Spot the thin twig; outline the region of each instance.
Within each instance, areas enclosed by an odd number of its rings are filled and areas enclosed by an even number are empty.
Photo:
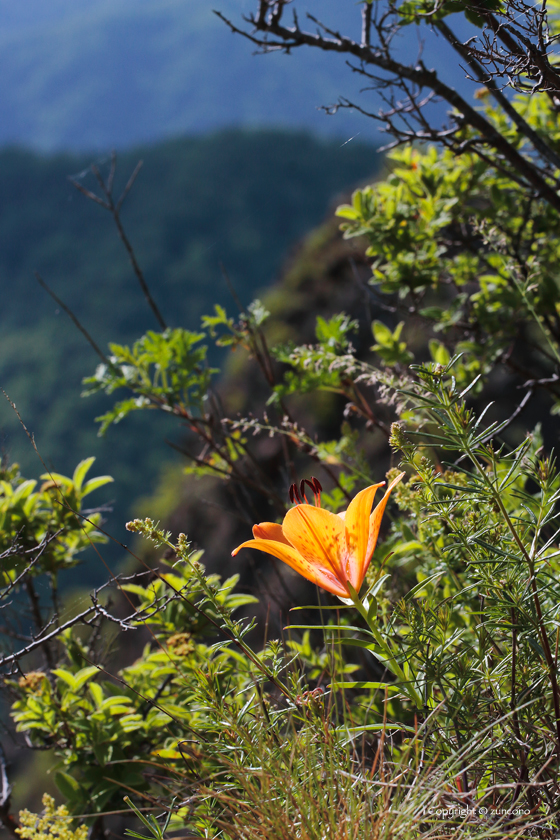
[[[61,309],[67,314],[78,329],[84,336],[90,345],[106,365],[110,364],[107,358],[95,341],[86,329],[81,323],[75,315],[69,308],[54,292],[43,279],[40,274],[36,271],[35,276],[38,282],[42,287],[54,300]]]
[[[126,250],[135,275],[138,281],[149,307],[152,311],[162,331],[168,327],[151,293],[130,241],[124,229],[120,216],[121,207],[132,187],[143,164],[143,161],[139,161],[132,173],[119,199],[115,202],[113,196],[113,185],[116,166],[116,156],[113,151],[112,157],[111,170],[106,182],[103,178],[97,166],[92,165],[91,170],[96,178],[106,199],[101,198],[73,178],[69,179],[75,188],[87,198],[93,201],[109,211],[112,216],[120,238]]]

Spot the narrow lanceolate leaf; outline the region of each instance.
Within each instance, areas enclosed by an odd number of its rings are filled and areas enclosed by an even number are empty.
[[[329,688],[338,690],[353,689],[364,690],[375,689],[391,691],[398,693],[402,691],[402,687],[393,683],[376,682],[374,681],[352,682],[340,682],[332,683]]]
[[[109,483],[112,483],[114,480],[111,476],[105,475],[88,480],[83,487],[81,495],[84,497],[92,492],[97,489]]]
[[[95,457],[92,456],[81,461],[77,466],[74,471],[72,479],[73,483],[77,490],[81,490],[85,476],[95,461]]]
[[[323,630],[335,632],[339,634],[343,631],[348,631],[359,632],[368,634],[369,632],[367,628],[363,628],[358,626],[346,625],[341,626],[332,624],[326,625],[316,624],[318,625],[289,625],[284,629],[289,630],[303,629],[304,630]]]
[[[416,734],[416,730],[409,726],[404,724],[392,723],[385,723],[371,724],[355,727],[340,727],[337,731],[345,731],[352,734],[357,734],[372,731],[403,731]]]
[[[520,561],[519,555],[513,554],[505,551],[477,537],[468,539],[469,544],[474,543],[484,548],[488,551],[499,556],[518,562]]]

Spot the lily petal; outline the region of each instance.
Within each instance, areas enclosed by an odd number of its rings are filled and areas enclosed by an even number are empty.
[[[335,595],[347,597],[349,593],[329,568],[325,568],[317,562],[312,563],[301,555],[297,550],[290,545],[281,543],[275,540],[259,539],[253,539],[243,543],[232,552],[233,557],[243,548],[255,548],[278,558],[304,577],[319,586]]]
[[[342,559],[345,553],[344,530],[344,523],[337,515],[318,507],[305,504],[298,504],[287,512],[282,524],[282,529],[287,539],[308,562],[330,568],[344,588],[346,580],[342,566]]]
[[[287,545],[291,545],[283,533],[282,527],[280,524],[267,522],[262,522],[264,523],[255,524],[252,529],[253,535],[255,539],[266,539],[282,543]]]
[[[373,552],[375,548],[380,528],[382,517],[390,495],[395,486],[401,481],[405,474],[403,471],[394,479],[388,487],[384,495],[372,513],[369,520],[369,535],[367,551],[367,556],[364,575],[369,565]]]
[[[354,588],[358,591],[364,578],[366,565],[368,558],[369,539],[370,533],[370,515],[376,491],[380,487],[386,482],[381,482],[364,489],[352,500],[347,510],[344,522],[346,542],[348,553],[346,570],[348,577]]]

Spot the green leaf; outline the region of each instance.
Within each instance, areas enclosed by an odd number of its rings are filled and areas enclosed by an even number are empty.
[[[84,479],[87,473],[95,461],[95,457],[92,456],[81,461],[77,466],[74,471],[72,478],[73,483],[77,490],[81,490]]]
[[[57,669],[53,669],[52,673],[68,685],[73,692],[75,692],[77,683],[74,675],[70,672],[64,669],[61,668]]]
[[[64,797],[71,802],[81,796],[82,792],[81,786],[79,784],[71,775],[62,771],[57,771],[54,776],[55,783]]]
[[[377,343],[383,347],[391,347],[393,343],[393,334],[389,328],[380,321],[376,320],[372,324],[372,329],[373,335]]]
[[[372,731],[405,731],[416,735],[416,730],[408,725],[402,724],[394,724],[384,722],[386,723],[370,724],[356,727],[344,728],[339,728],[339,731],[345,731],[349,733],[356,734]]]
[[[106,475],[97,477],[86,482],[83,488],[81,494],[83,498],[95,490],[105,485],[114,481],[113,477]]]
[[[340,682],[332,683],[329,687],[337,690],[352,689],[378,689],[390,691],[398,693],[402,692],[402,687],[392,683],[366,681],[364,682],[359,681],[357,682]]]
[[[429,345],[430,353],[434,362],[446,366],[450,360],[450,355],[446,347],[442,343],[435,340],[430,340]]]
[[[83,687],[88,680],[95,675],[99,674],[99,669],[95,666],[89,666],[77,672],[74,676],[74,686],[73,690],[76,691]]]
[[[103,703],[104,693],[102,688],[99,684],[94,682],[89,685],[89,690],[95,704],[97,708]]]

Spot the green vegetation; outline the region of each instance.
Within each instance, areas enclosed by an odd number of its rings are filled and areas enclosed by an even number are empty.
[[[385,178],[356,192],[337,212],[340,236],[327,223],[308,238],[281,285],[236,312],[216,301],[195,329],[183,324],[147,330],[133,342],[115,344],[86,381],[87,388],[104,394],[110,406],[99,420],[110,434],[146,413],[178,422],[184,433],[184,483],[207,516],[193,547],[163,487],[156,500],[168,523],[137,517],[126,526],[147,548],[126,577],[111,578],[83,610],[58,604],[58,574],[97,533],[96,519],[84,530],[79,516],[84,494],[102,487],[107,477],[85,481],[92,460],[81,461],[71,478],[50,474],[38,491],[13,468],[5,468],[0,489],[5,519],[0,600],[7,643],[0,662],[16,740],[55,755],[54,779],[74,823],[65,835],[86,825],[93,840],[112,834],[166,840],[172,832],[208,840],[424,840],[555,838],[560,830],[560,472],[555,454],[560,396],[560,109],[560,77],[548,50],[559,32],[560,8],[508,3],[444,6],[406,0],[380,14],[364,0],[360,44],[337,32],[303,31],[296,16],[284,26],[284,4],[259,0],[250,35],[265,48],[308,44],[359,56],[364,74],[391,61],[396,84],[412,98],[385,116],[398,139],[415,116],[421,128],[412,136],[441,142],[393,149]],[[447,12],[460,10],[484,34],[456,47],[461,59],[495,69],[474,110],[421,64],[397,65],[388,35],[411,23],[435,28],[452,43]],[[449,96],[456,109],[444,131],[424,118],[409,81]],[[15,839],[34,823],[26,811],[17,826],[4,771],[0,819]],[[221,381],[205,365],[215,346],[228,352]],[[511,102],[498,85],[502,60],[517,94]],[[53,803],[46,799],[46,815],[34,825],[52,835]],[[21,631],[24,604],[33,631]],[[207,570],[204,542],[215,543]],[[41,582],[52,602],[37,595]]]

